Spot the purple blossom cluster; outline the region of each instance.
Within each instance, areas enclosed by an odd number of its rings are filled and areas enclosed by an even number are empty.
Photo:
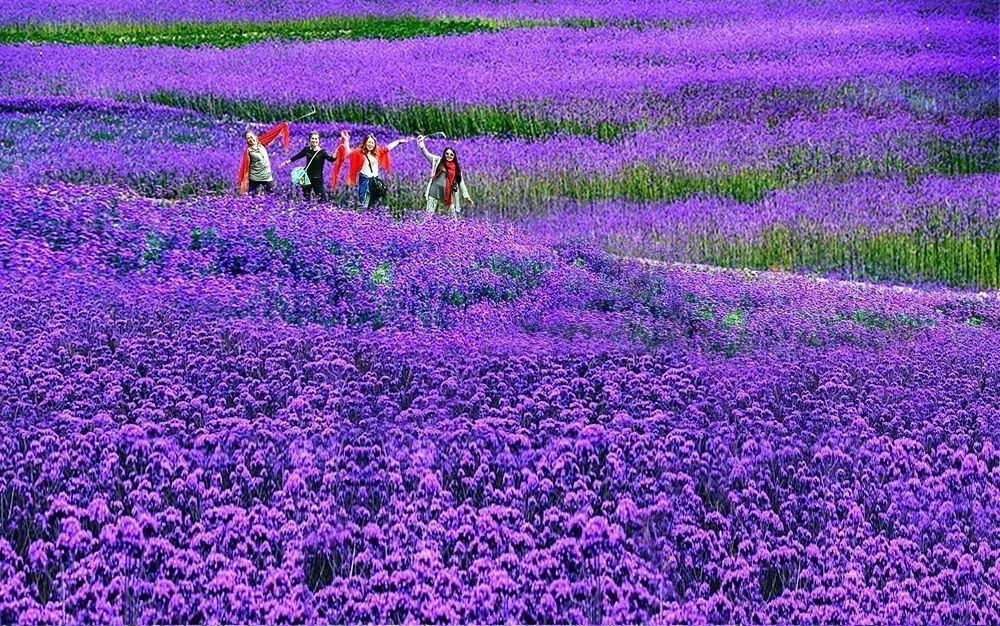
[[[120,188],[53,185],[30,189],[3,181],[0,235],[0,623],[387,622],[785,622],[798,621],[987,623],[997,621],[1000,437],[1000,301],[992,294],[891,289],[778,275],[647,268],[614,260],[594,246],[546,242],[508,226],[441,220],[404,222],[267,200],[211,199],[170,203],[139,198]],[[382,321],[349,319],[359,311],[377,311]]]

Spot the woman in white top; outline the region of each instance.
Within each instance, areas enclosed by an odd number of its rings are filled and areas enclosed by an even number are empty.
[[[451,214],[456,220],[462,208],[462,201],[474,207],[474,202],[469,193],[462,175],[461,167],[454,149],[450,147],[445,148],[441,157],[435,155],[428,151],[425,145],[426,136],[420,135],[417,139],[417,145],[422,153],[431,165],[431,177],[425,190],[426,206],[426,213],[431,216],[440,211],[444,214]]]
[[[374,135],[367,135],[359,147],[349,152],[348,162],[349,164],[348,185],[358,185],[358,199],[361,206],[365,208],[378,205],[384,196],[385,185],[381,177],[382,170],[389,174],[391,168],[389,156],[389,152],[397,146],[411,139],[399,139],[383,147],[378,145]],[[342,149],[346,150],[349,146],[349,136],[345,133],[343,137]]]

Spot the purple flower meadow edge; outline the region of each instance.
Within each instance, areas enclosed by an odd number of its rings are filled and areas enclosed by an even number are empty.
[[[860,180],[845,184],[818,184],[795,190],[772,192],[757,204],[705,198],[662,204],[615,201],[586,204],[554,203],[547,215],[523,219],[524,228],[553,242],[582,238],[599,244],[620,255],[669,261],[692,262],[733,267],[781,268],[863,280],[930,284],[939,283],[1000,290],[1000,178],[995,173],[953,178],[935,176],[908,182],[900,178]]]

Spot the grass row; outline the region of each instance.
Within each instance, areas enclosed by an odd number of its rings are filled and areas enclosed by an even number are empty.
[[[235,48],[267,40],[292,41],[392,39],[466,34],[476,32],[493,32],[505,28],[524,27],[536,24],[528,21],[501,21],[473,18],[451,18],[431,19],[412,16],[385,17],[381,16],[340,16],[310,19],[263,22],[190,22],[82,24],[60,23],[0,26],[0,44],[36,43],[53,43],[74,45],[198,47]]]
[[[127,99],[187,109],[217,117],[227,116],[261,122],[294,119],[314,111],[309,121],[322,122],[340,122],[392,127],[404,134],[428,133],[446,129],[450,137],[469,137],[483,135],[529,139],[541,139],[560,133],[594,137],[602,141],[619,140],[631,128],[606,122],[587,123],[569,120],[536,116],[519,110],[513,106],[469,106],[458,109],[429,105],[414,104],[397,108],[387,108],[373,104],[357,103],[312,105],[308,103],[272,104],[254,100],[236,100],[207,95],[190,95],[167,91],[160,91]]]
[[[778,226],[758,233],[751,239],[728,237],[703,237],[686,240],[685,247],[689,252],[684,261],[736,268],[793,270],[830,274],[868,281],[946,284],[954,287],[995,290],[1000,288],[1000,223],[996,223],[983,235],[945,233],[933,235],[926,233],[853,233],[849,236],[823,232],[819,229],[809,232]],[[626,256],[638,254],[648,256],[649,252],[632,250],[626,242],[610,241],[607,246],[614,253]]]
[[[559,197],[587,201],[622,198],[639,202],[680,200],[698,195],[733,199],[743,203],[757,203],[769,192],[815,181],[845,182],[861,176],[883,177],[901,174],[914,179],[933,174],[955,175],[1000,172],[1000,154],[995,150],[984,150],[974,142],[947,142],[938,140],[927,146],[930,161],[919,165],[909,164],[898,158],[823,161],[815,155],[792,155],[774,168],[719,169],[706,173],[695,172],[669,164],[635,164],[623,170],[616,176],[586,175],[569,171],[543,177],[534,177],[526,173],[518,173],[499,181],[490,181],[488,192],[501,217],[511,219],[529,217],[550,199]]]
[[[389,107],[363,102],[337,103],[276,103],[253,99],[237,99],[204,94],[189,94],[173,91],[158,91],[135,96],[120,96],[120,99],[151,102],[221,117],[226,116],[259,121],[292,119],[315,110],[313,121],[350,122],[394,127],[404,133],[444,130],[456,137],[483,135],[537,139],[560,133],[592,137],[605,142],[617,141],[632,131],[692,124],[698,125],[737,120],[766,120],[769,126],[780,125],[800,115],[812,115],[840,109],[858,111],[873,115],[901,107],[917,117],[960,116],[969,119],[990,119],[999,116],[996,87],[978,79],[954,79],[927,83],[897,84],[890,87],[856,81],[815,89],[773,89],[760,92],[735,87],[721,93],[709,86],[693,85],[680,89],[674,96],[646,95],[640,104],[654,113],[645,119],[628,122],[615,122],[597,119],[569,119],[558,112],[531,102],[530,109],[517,102],[494,105],[477,105],[458,108],[444,104],[417,104]],[[687,103],[716,100],[724,96],[727,101],[745,103],[737,107],[690,107]],[[928,101],[936,103],[931,108],[918,104]]]

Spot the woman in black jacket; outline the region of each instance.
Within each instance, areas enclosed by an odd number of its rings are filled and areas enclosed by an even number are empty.
[[[303,158],[307,158],[306,172],[310,183],[302,187],[304,199],[309,199],[314,192],[320,201],[327,200],[323,180],[324,161],[336,162],[336,157],[320,147],[320,138],[318,132],[311,132],[309,140],[309,144],[297,153],[282,163],[280,167],[284,167],[292,162]]]

